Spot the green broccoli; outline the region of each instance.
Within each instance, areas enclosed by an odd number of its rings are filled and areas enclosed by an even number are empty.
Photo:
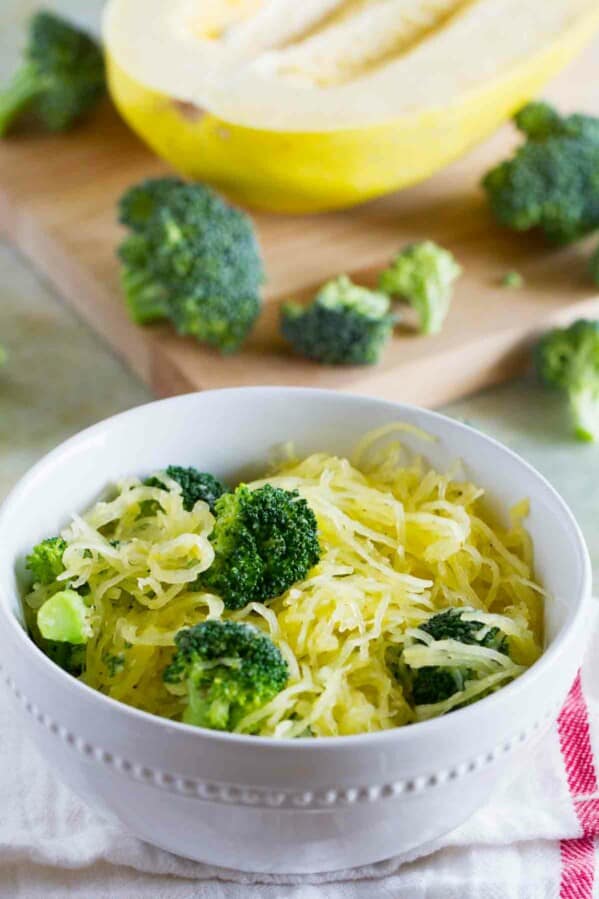
[[[78,677],[85,671],[86,658],[86,644],[92,632],[91,623],[91,611],[84,601],[80,593],[68,588],[55,594],[45,601],[35,614],[32,610],[29,625],[35,641],[50,659],[69,674]]]
[[[35,14],[30,21],[28,42],[25,53],[25,61],[4,90],[0,92],[0,137],[6,133],[22,112],[32,111],[46,128],[52,131],[62,131],[71,127],[94,106],[105,90],[104,62],[100,48],[89,36],[53,13],[42,11]]]
[[[264,705],[285,687],[288,679],[288,667],[278,648],[268,637],[252,626],[236,622],[210,620],[180,631],[175,636],[176,649],[172,662],[164,671],[163,679],[166,685],[186,685],[188,703],[183,715],[183,721],[189,724],[220,730],[233,730],[241,718]]]
[[[599,321],[580,320],[565,328],[556,328],[546,333],[537,344],[534,355],[536,371],[543,385],[563,391],[568,397],[576,435],[580,440],[589,441],[599,440]]]
[[[191,511],[196,503],[201,500],[208,504],[213,513],[216,501],[224,494],[229,492],[229,488],[223,483],[212,475],[198,470],[192,467],[168,466],[165,474],[180,485],[182,489],[183,506],[187,511]],[[166,487],[158,475],[143,481],[146,486],[162,488]]]
[[[415,706],[429,705],[439,703],[464,690],[467,682],[477,678],[476,672],[466,666],[426,666],[415,668],[410,666],[404,659],[404,647],[392,646],[387,649],[387,663],[391,672],[401,685],[408,701]],[[451,608],[432,616],[418,628],[436,641],[454,640],[464,644],[483,646],[509,656],[508,639],[499,628],[488,626],[479,621],[469,619],[474,610],[465,608]],[[424,641],[415,640],[415,644],[423,644]],[[468,614],[468,619],[464,620],[464,613]]]
[[[515,116],[516,125],[527,139],[511,159],[503,162],[488,172],[483,181],[492,211],[499,223],[520,232],[539,227],[552,242],[565,244],[576,240],[599,227],[599,118],[575,114],[563,118],[546,103],[530,103]]]
[[[57,665],[65,671],[73,676],[78,677],[84,672],[86,661],[86,643],[81,643],[77,644],[61,641],[49,641],[39,637],[36,641],[45,654]]]
[[[377,363],[381,353],[391,336],[396,319],[389,311],[390,301],[385,295],[354,284],[344,275],[324,285],[319,291],[312,303],[305,307],[293,302],[284,304],[281,313],[281,329],[284,336],[291,344],[297,353],[319,362],[331,364],[364,365]]]
[[[518,111],[513,118],[518,129],[530,139],[535,140],[542,140],[555,134],[562,126],[563,120],[559,113],[548,103],[541,101],[536,101],[528,103]]]
[[[34,583],[45,585],[52,584],[64,570],[62,558],[67,546],[66,541],[60,537],[52,537],[42,541],[34,547],[26,559],[26,568],[32,572]]]
[[[310,569],[319,561],[320,555],[316,518],[306,501],[295,491],[288,491],[267,484],[253,491],[241,484],[233,493],[225,494],[218,499],[215,506],[216,520],[210,539],[215,551],[215,558],[212,564],[196,583],[196,589],[207,589],[219,595],[228,609],[240,609],[252,601],[263,602],[281,595],[295,583],[305,577]]]
[[[519,289],[523,287],[525,283],[523,276],[518,272],[514,270],[506,272],[506,273],[501,280],[501,286],[507,288],[512,288]]]
[[[453,282],[461,274],[461,269],[452,254],[432,241],[424,241],[407,246],[398,253],[388,268],[380,274],[379,289],[392,296],[399,296],[408,302],[415,310],[419,319],[419,330],[425,334],[435,334],[441,330],[450,306]]]
[[[121,281],[131,316],[136,322],[143,324],[162,319],[169,319],[180,334],[192,336],[226,353],[237,351],[255,322],[261,307],[260,286],[263,280],[263,269],[252,221],[242,212],[228,205],[204,185],[186,183],[176,178],[162,178],[143,182],[127,191],[120,201],[119,218],[132,232],[121,244],[118,251],[122,264]]]
[[[55,642],[63,642],[77,645],[86,643],[92,633],[89,608],[79,593],[71,589],[66,589],[54,594],[43,603],[37,612],[37,625],[42,638]]]

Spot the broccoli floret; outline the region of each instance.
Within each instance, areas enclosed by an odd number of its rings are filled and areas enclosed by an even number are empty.
[[[79,593],[71,589],[66,589],[56,593],[44,602],[39,609],[37,615],[37,624],[40,634],[44,639],[56,642],[64,642],[77,645],[86,643],[92,632],[90,620],[91,613],[89,608]]]
[[[191,511],[196,503],[201,500],[208,504],[213,513],[216,501],[224,494],[230,492],[226,485],[209,473],[202,472],[192,467],[168,466],[166,470],[167,476],[178,483],[182,489],[183,505],[186,511]],[[164,484],[160,478],[155,476],[145,480],[144,484],[152,487],[165,488]]]
[[[29,622],[32,637],[45,654],[57,665],[72,676],[78,677],[84,672],[86,664],[86,644],[91,633],[90,620],[90,612],[83,602],[81,588],[77,591],[65,590],[51,598],[56,601],[47,600]],[[48,639],[45,635],[53,635],[53,639]],[[66,598],[62,595],[66,593]]]
[[[539,227],[552,242],[566,243],[576,240],[599,227],[599,118],[581,115],[561,116],[551,107],[543,103],[531,103],[524,107],[516,117],[515,122],[527,139],[511,159],[503,162],[487,173],[483,182],[492,210],[498,222],[519,232]]]
[[[453,283],[460,274],[461,269],[452,254],[432,241],[423,241],[408,246],[398,253],[389,267],[381,273],[379,280],[379,289],[390,295],[403,298],[414,308],[418,316],[420,333],[429,334],[438,333],[441,329],[449,310],[451,300]]]
[[[288,667],[279,650],[267,636],[252,626],[231,621],[216,621],[210,620],[178,632],[175,638],[177,648],[171,663],[164,672],[164,683],[173,685],[186,684],[189,701],[182,718],[186,723],[219,730],[233,730],[241,718],[264,705],[286,686],[288,678]]]
[[[304,306],[294,302],[284,304],[281,311],[281,331],[297,353],[319,362],[331,364],[364,365],[377,363],[381,353],[391,336],[396,319],[389,311],[390,301],[385,295],[354,284],[344,275],[322,286],[311,304]]]
[[[575,433],[580,440],[589,441],[599,440],[599,321],[580,320],[565,328],[557,328],[549,331],[541,339],[535,349],[535,367],[540,380],[546,386],[563,391],[569,399]]]
[[[556,133],[563,125],[563,120],[559,113],[548,103],[540,101],[535,101],[527,104],[518,111],[514,117],[514,121],[518,129],[530,139],[535,140],[542,140]]]
[[[267,484],[253,491],[241,484],[232,494],[225,494],[218,499],[215,506],[216,520],[210,539],[215,551],[214,562],[200,577],[196,585],[197,589],[207,589],[219,595],[228,609],[240,609],[252,601],[263,602],[281,595],[295,583],[305,577],[310,569],[319,561],[320,555],[316,518],[306,501],[295,491],[288,491]]]
[[[32,572],[34,583],[45,585],[52,584],[64,570],[62,558],[67,546],[66,541],[60,537],[53,537],[44,540],[34,547],[26,559],[26,568]]]
[[[120,201],[119,218],[132,232],[121,244],[118,251],[122,264],[121,281],[131,316],[137,323],[144,324],[161,319],[171,320],[179,334],[192,336],[215,347],[225,354],[236,351],[249,333],[259,313],[261,305],[260,286],[263,280],[263,269],[254,229],[248,216],[227,204],[204,185],[186,183],[175,177],[144,181],[126,192]]]
[[[523,276],[518,272],[513,270],[506,273],[501,280],[501,286],[507,288],[512,288],[519,289],[523,287],[525,283]]]
[[[125,665],[125,658],[122,653],[116,654],[105,652],[102,657],[102,660],[108,673],[109,677],[113,678],[123,670]]]
[[[125,225],[132,231],[142,234],[152,217],[161,207],[169,206],[174,190],[186,187],[186,182],[176,177],[166,177],[162,178],[148,179],[128,189],[122,196],[119,202],[119,221]]]
[[[409,702],[416,706],[435,704],[444,701],[465,688],[467,682],[477,678],[476,672],[466,666],[427,666],[412,668],[404,659],[403,647],[390,646],[387,651],[387,663],[391,672],[401,685]],[[452,608],[436,614],[419,626],[420,630],[430,635],[435,641],[454,640],[464,644],[476,645],[493,649],[509,656],[508,639],[498,627],[489,627],[480,621],[463,619],[463,614],[468,613],[468,619],[474,610],[462,608]],[[422,640],[413,641],[422,644]]]
[[[5,89],[0,92],[0,136],[4,135],[23,111],[32,111],[46,128],[52,131],[67,130],[92,108],[105,90],[104,62],[100,48],[89,36],[61,18],[49,12],[42,11],[34,15],[30,21],[28,41],[23,63]]]

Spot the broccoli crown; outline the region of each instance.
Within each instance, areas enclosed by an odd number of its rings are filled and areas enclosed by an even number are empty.
[[[165,683],[173,685],[185,683],[187,687],[188,703],[182,719],[187,723],[219,730],[232,730],[242,717],[264,705],[286,686],[288,678],[288,667],[279,650],[267,636],[252,626],[236,622],[209,620],[178,632],[175,638],[176,650],[171,664],[166,668],[163,676]]]
[[[571,242],[599,227],[599,118],[580,115],[562,117],[551,107],[543,103],[530,103],[516,115],[516,124],[527,139],[511,159],[503,162],[488,172],[483,182],[494,215],[501,224],[519,231],[540,228],[550,240],[559,243]]]
[[[462,691],[468,681],[477,677],[476,672],[464,666],[425,666],[413,669],[405,662],[401,648],[392,646],[387,650],[387,661],[390,671],[403,687],[406,697],[416,706],[433,704],[446,700],[455,693]],[[471,614],[473,610],[461,608],[452,608],[430,617],[419,629],[430,635],[435,641],[454,640],[465,644],[478,645],[509,655],[508,639],[498,627],[489,628],[480,621],[463,619],[463,612]],[[416,639],[416,643],[424,642]]]
[[[564,391],[569,399],[576,434],[580,439],[590,441],[599,440],[599,321],[579,320],[566,328],[558,328],[551,330],[544,335],[536,346],[534,357],[536,370],[540,380],[547,386]]]
[[[527,104],[518,111],[514,117],[514,121],[518,129],[529,138],[535,140],[541,140],[555,133],[562,127],[563,119],[559,114],[550,104],[540,101],[535,101]]]
[[[196,503],[201,500],[207,503],[214,513],[216,501],[224,494],[229,492],[229,488],[219,480],[209,473],[201,472],[193,467],[168,466],[166,470],[167,476],[178,483],[182,489],[183,506],[187,511],[191,511]],[[145,485],[153,487],[164,488],[164,484],[160,478],[155,476],[145,480]]]
[[[121,280],[131,315],[139,324],[165,318],[170,320],[180,334],[192,336],[226,353],[237,350],[253,326],[261,307],[260,286],[263,280],[263,268],[252,222],[244,213],[230,206],[204,185],[186,183],[176,178],[163,178],[144,182],[128,190],[120,201],[119,220],[133,231],[118,248],[123,266]]]
[[[26,559],[26,568],[32,572],[34,582],[44,585],[52,584],[64,570],[62,558],[67,546],[66,541],[60,537],[53,537],[44,540],[34,547]]]
[[[420,331],[426,334],[438,333],[441,329],[450,307],[453,283],[462,270],[451,253],[432,241],[422,241],[408,246],[398,253],[388,268],[380,274],[379,288],[387,294],[399,296],[406,300],[415,310],[418,316]]]
[[[104,62],[100,48],[89,36],[55,14],[43,11],[34,15],[30,21],[28,42],[24,62],[4,91],[0,92],[0,136],[4,134],[22,111],[31,109],[49,130],[58,131],[68,129],[92,107],[103,93],[105,88]]]
[[[452,639],[465,644],[477,645],[493,649],[507,654],[507,639],[497,626],[489,628],[479,621],[462,618],[465,611],[470,614],[472,610],[461,608],[450,608],[429,618],[424,624],[420,625],[420,629],[431,636],[436,640],[443,640]]]
[[[169,206],[175,191],[186,188],[186,182],[179,178],[173,177],[148,179],[128,189],[120,198],[118,209],[120,222],[134,232],[142,234],[152,217],[158,210]]]
[[[523,287],[525,283],[523,276],[518,272],[514,270],[506,272],[501,281],[501,286],[507,288],[514,288],[518,289]]]
[[[296,582],[304,578],[320,557],[316,518],[306,501],[295,491],[288,491],[267,484],[253,491],[241,484],[232,494],[225,494],[218,499],[215,506],[216,518],[214,529],[210,537],[215,553],[213,564],[200,577],[197,588],[211,590],[221,596],[228,609],[239,609],[253,601],[264,602],[282,594]]]
[[[323,285],[312,303],[305,307],[295,303],[283,304],[281,316],[281,329],[284,336],[299,354],[322,363],[360,365],[376,363],[391,335],[396,319],[389,311],[390,301],[385,295],[354,284],[344,275]]]

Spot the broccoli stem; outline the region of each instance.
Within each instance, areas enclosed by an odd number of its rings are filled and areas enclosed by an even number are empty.
[[[429,335],[440,333],[444,323],[447,311],[447,301],[442,290],[431,288],[426,292],[427,296],[427,301],[423,303],[413,303],[418,312],[420,323],[420,330],[422,334]]]
[[[189,703],[184,712],[182,718],[183,722],[191,725],[220,730],[226,730],[228,725],[230,713],[230,703],[221,698],[215,699],[209,702],[204,699],[199,692],[195,690],[190,692],[189,697]]]
[[[126,267],[121,272],[121,283],[131,316],[136,323],[145,324],[160,320],[168,317],[168,296],[166,291],[149,275],[142,271],[135,271]]]
[[[15,74],[6,88],[0,91],[0,137],[4,136],[17,116],[38,96],[46,89],[46,79],[40,74],[36,65],[30,63],[22,66]]]
[[[599,388],[586,386],[570,390],[570,403],[576,436],[580,441],[591,442],[599,440]]]

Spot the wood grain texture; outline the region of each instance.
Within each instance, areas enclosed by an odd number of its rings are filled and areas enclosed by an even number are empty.
[[[118,196],[134,181],[163,173],[166,168],[127,129],[107,103],[88,124],[67,136],[18,135],[0,145],[0,227],[85,319],[159,396],[199,389],[252,384],[289,384],[326,387],[434,406],[510,377],[526,367],[530,341],[549,323],[599,315],[599,298],[586,273],[588,242],[566,249],[548,249],[538,237],[508,234],[493,224],[478,185],[482,173],[510,150],[516,140],[510,125],[458,162],[424,184],[349,211],[299,217],[255,214],[268,275],[263,315],[242,352],[226,359],[190,340],[178,338],[167,326],[137,327],[129,321],[120,294],[115,248],[121,237],[114,212]],[[444,332],[425,339],[399,326],[381,365],[365,368],[337,368],[318,365],[289,355],[277,332],[278,307],[282,298],[309,296],[322,281],[344,271],[367,285],[401,244],[428,236],[453,250],[464,269]],[[546,91],[565,110],[599,111],[599,96],[595,87],[599,73],[599,44],[599,40]],[[513,268],[521,272],[526,282],[524,289],[504,289],[499,284],[502,275]]]

